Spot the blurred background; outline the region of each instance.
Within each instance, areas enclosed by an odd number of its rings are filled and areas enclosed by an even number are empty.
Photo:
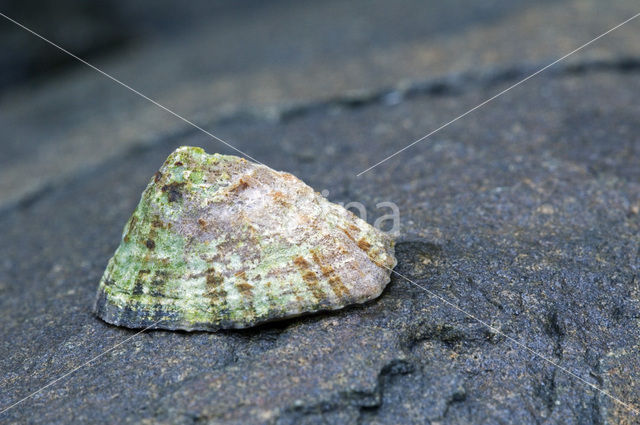
[[[105,0],[93,2],[74,1],[0,2],[0,11],[83,58],[185,117],[206,126],[221,118],[256,117],[276,121],[299,106],[305,108],[337,98],[358,103],[386,89],[429,83],[465,73],[518,77],[523,72],[546,64],[632,15],[636,2],[624,0],[609,3],[587,0],[538,1],[512,0],[426,2],[414,0],[386,1],[216,1],[175,2],[170,0],[129,2]],[[0,24],[0,125],[2,130],[0,169],[0,205],[15,203],[80,168],[91,167],[120,152],[183,129],[185,124],[3,18]],[[634,56],[640,48],[637,40],[622,32],[615,32],[569,60],[577,62]]]
[[[195,1],[182,4],[169,0],[128,2],[105,0],[93,2],[43,0],[29,3],[3,1],[0,5],[5,13],[83,58],[91,60],[155,40],[170,40],[188,33],[195,33],[209,44],[200,63],[211,68],[210,62],[219,62],[215,69],[235,70],[251,55],[253,62],[245,62],[245,66],[261,67],[269,63],[309,63],[313,56],[325,54],[355,54],[357,49],[365,49],[373,43],[387,46],[421,40],[439,33],[454,32],[462,27],[502,18],[526,5],[525,1],[492,0],[485,2],[468,2],[456,0],[447,4],[414,2],[403,0],[394,4],[386,2],[325,2],[321,6],[309,1],[275,1],[241,0]],[[25,31],[2,24],[2,56],[0,82],[2,88],[53,76],[79,64],[71,58],[35,39]],[[231,31],[226,39],[235,39],[236,46],[216,46],[215,37]],[[245,43],[265,42],[260,50],[247,51]],[[226,55],[215,57],[224,49],[230,49]]]

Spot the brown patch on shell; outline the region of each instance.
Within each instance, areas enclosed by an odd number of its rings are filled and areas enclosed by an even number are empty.
[[[316,275],[310,268],[310,263],[301,256],[298,256],[293,259],[294,264],[298,267],[302,276],[303,280],[317,301],[321,301],[324,297],[324,292],[320,286],[318,279]]]
[[[284,178],[286,180],[290,180],[288,181],[295,180],[299,180],[295,176],[289,173],[284,172],[280,172],[280,176]]]
[[[273,200],[284,206],[289,206],[290,204],[285,194],[279,191],[274,191],[276,192],[271,192],[270,194]]]
[[[356,241],[354,237],[349,233],[347,229],[340,227],[340,231],[341,229],[345,235],[351,240],[355,243],[356,243]]]
[[[359,233],[360,231],[360,230],[357,226],[352,223],[348,223],[348,225],[349,229],[356,233]]]
[[[314,250],[310,252],[312,252],[312,257],[315,263],[319,266],[324,277],[327,278],[330,285],[333,291],[337,297],[342,298],[346,297],[350,295],[350,291],[344,284],[335,270],[319,253]]]
[[[240,178],[237,182],[232,185],[227,189],[229,193],[239,192],[245,190],[250,187],[250,183],[243,178]]]
[[[244,301],[245,314],[251,317],[255,317],[256,313],[253,304],[253,290],[254,286],[247,281],[246,275],[246,271],[241,271],[234,274],[236,281],[235,286],[239,293],[241,294]]]
[[[371,250],[372,245],[367,241],[363,238],[356,241],[349,231],[344,228],[340,228],[348,238],[358,245],[357,246],[365,252],[370,260],[378,267],[387,269],[383,262],[377,259],[376,256],[377,250]],[[341,248],[340,251],[341,253],[346,255],[349,252]],[[349,225],[350,228],[354,225]]]
[[[205,273],[207,293],[205,294],[213,300],[226,296],[226,291],[221,287],[225,279],[218,273],[217,273],[213,267],[210,267]]]
[[[241,282],[237,284],[236,283],[236,287],[243,296],[248,298],[249,299],[253,296],[252,291],[254,287],[250,283],[246,282]]]
[[[371,245],[368,241],[363,238],[361,238],[357,243],[358,247],[364,251],[367,252],[370,250],[371,246]]]
[[[165,184],[161,189],[162,192],[167,193],[168,201],[171,202],[175,202],[181,200],[183,196],[182,192],[182,188],[187,184],[183,182],[171,182],[173,183]]]

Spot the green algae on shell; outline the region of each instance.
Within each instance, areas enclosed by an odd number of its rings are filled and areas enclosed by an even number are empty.
[[[171,154],[146,188],[137,207],[125,227],[120,245],[109,262],[99,285],[95,313],[108,323],[134,328],[149,327],[188,330],[215,330],[223,328],[243,328],[266,322],[318,311],[339,309],[350,304],[365,302],[378,297],[390,279],[390,271],[396,264],[392,238],[340,206],[330,202],[294,176],[238,157],[216,154],[210,155],[196,147],[181,147]]]

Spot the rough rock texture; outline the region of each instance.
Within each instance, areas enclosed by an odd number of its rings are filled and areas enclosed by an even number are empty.
[[[640,90],[638,72],[607,70],[542,78],[457,124],[406,155],[356,179],[355,174],[387,152],[503,86],[480,88],[463,95],[417,96],[393,106],[375,103],[338,113],[317,112],[281,125],[235,123],[221,130],[236,133],[237,146],[270,165],[299,175],[317,190],[329,189],[333,201],[362,201],[373,218],[380,213],[375,204],[390,199],[400,206],[402,228],[396,251],[398,271],[626,402],[639,405],[637,385],[640,331],[640,279],[638,275],[640,234],[640,177],[637,165],[640,106],[634,94]],[[335,423],[519,423],[613,424],[638,422],[628,410],[402,279],[394,277],[380,298],[365,305],[241,331],[191,334],[157,331],[142,334],[8,413],[2,420],[35,423],[63,423],[73,420],[130,423]],[[167,140],[156,148],[129,154],[48,193],[27,206],[3,214],[0,224],[3,232],[0,307],[4,345],[0,354],[3,374],[1,400],[5,406],[134,333],[104,324],[90,312],[96,283],[115,247],[122,227],[156,165],[181,143],[208,145],[207,138],[194,132],[189,139]],[[310,150],[310,157],[295,159],[280,154],[276,147],[303,142],[298,147]]]
[[[572,58],[573,64],[540,75],[360,178],[356,173],[512,84],[527,68],[523,61],[562,54],[637,12],[637,2],[560,1],[550,5],[533,5],[497,22],[480,19],[439,36],[440,43],[419,43],[425,50],[402,43],[371,43],[369,52],[417,89],[390,93],[365,77],[363,83],[381,96],[358,97],[353,101],[309,102],[283,122],[262,122],[243,117],[206,128],[273,168],[293,173],[335,202],[361,201],[367,208],[369,223],[388,211],[375,205],[393,200],[400,208],[402,228],[396,247],[396,270],[611,394],[638,407],[640,374],[640,139],[640,70],[637,52],[638,23],[631,24]],[[2,423],[293,424],[638,424],[631,411],[402,279],[394,276],[380,297],[366,304],[243,330],[195,333],[146,331],[1,416]],[[109,84],[93,92],[70,78],[67,86],[2,104],[3,131],[0,160],[17,193],[25,189],[15,171],[22,160],[26,176],[38,174],[48,158],[57,158],[73,175],[0,214],[0,406],[8,405],[136,333],[108,325],[91,314],[96,285],[152,172],[177,147],[187,143],[230,154],[215,142],[165,115],[134,113],[136,104]],[[287,71],[300,76],[299,84],[265,84],[288,75],[249,68],[234,81],[257,98],[275,88],[303,97],[313,86],[341,90],[363,76],[386,75],[375,65],[352,68],[321,50],[314,59],[287,62]],[[192,70],[177,60],[165,85],[173,89],[161,99],[183,107],[195,98],[212,105],[227,91],[184,90],[179,69]],[[387,47],[444,68],[442,72],[466,70],[466,78],[451,78],[438,86],[429,70],[401,60],[391,61]],[[79,174],[77,151],[60,141],[69,141],[98,164]],[[112,151],[110,141],[122,148],[138,136],[154,141],[144,149]],[[413,26],[374,26],[378,33],[405,35]],[[117,74],[145,76],[144,59],[130,69],[122,64]],[[52,91],[71,100],[50,116]],[[488,74],[473,67],[476,55],[497,66]],[[82,115],[81,104],[97,98],[104,102]],[[465,9],[467,2],[436,2],[443,5]],[[311,22],[331,33],[328,19]],[[263,51],[247,48],[244,55],[266,55]],[[357,14],[342,19],[355,28]],[[277,60],[291,59],[283,47]],[[590,60],[593,52],[604,54],[603,60]],[[266,18],[264,27],[282,28]],[[202,115],[212,111],[195,105]]]
[[[100,282],[95,309],[98,316],[109,323],[135,328],[149,327],[162,329],[209,330],[250,327],[257,324],[324,310],[335,310],[354,303],[362,303],[378,297],[388,282],[396,261],[393,255],[393,239],[340,206],[330,202],[294,176],[231,155],[207,154],[200,148],[180,147],[170,155],[144,191],[139,204],[125,227],[120,245],[111,259]]]

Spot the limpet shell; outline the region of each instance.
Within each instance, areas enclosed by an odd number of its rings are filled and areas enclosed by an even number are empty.
[[[390,279],[390,272],[396,263],[392,238],[338,205],[331,203],[293,175],[233,156],[205,153],[201,148],[181,147],[172,153],[148,184],[137,207],[125,227],[120,244],[107,266],[98,288],[95,313],[106,322],[132,328],[149,327],[188,330],[215,330],[223,328],[243,328],[266,322],[324,310],[333,310],[378,297]]]

